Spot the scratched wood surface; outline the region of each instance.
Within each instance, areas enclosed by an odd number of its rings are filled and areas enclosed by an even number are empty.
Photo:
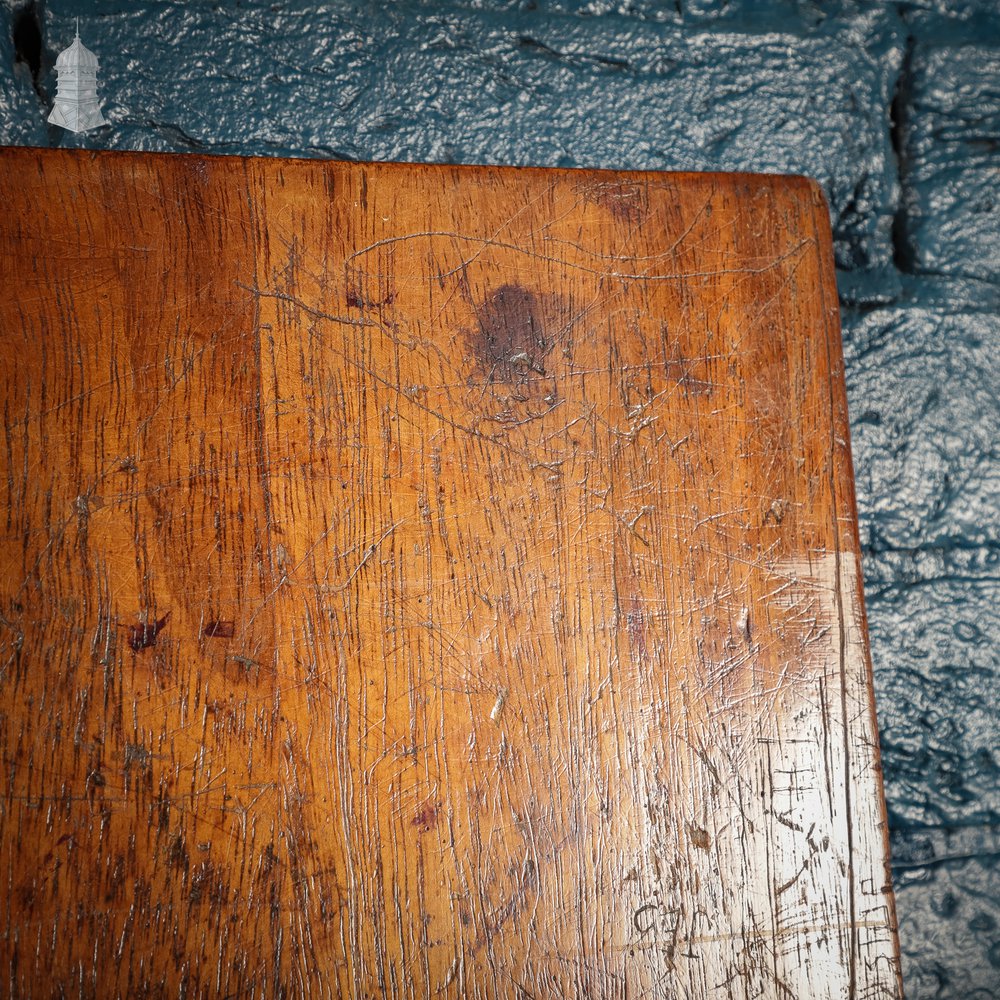
[[[3,533],[0,555],[0,906],[0,993],[11,996],[873,998],[900,996],[827,210],[815,186],[801,179],[345,164],[4,149],[0,156]]]

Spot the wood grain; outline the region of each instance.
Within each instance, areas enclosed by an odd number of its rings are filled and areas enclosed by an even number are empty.
[[[813,183],[793,178],[370,165],[3,149],[0,218],[4,529],[0,557],[0,883],[4,888],[0,991],[11,996],[862,998],[900,997],[827,208]]]

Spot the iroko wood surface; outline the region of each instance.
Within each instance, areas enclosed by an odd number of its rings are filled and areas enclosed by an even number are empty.
[[[2,398],[0,594],[0,906],[0,993],[13,996],[289,997],[876,998],[900,996],[827,212],[816,187],[801,179],[349,164],[10,150],[0,153]]]

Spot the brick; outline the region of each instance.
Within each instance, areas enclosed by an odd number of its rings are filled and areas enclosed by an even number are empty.
[[[989,313],[956,313],[944,308],[913,306],[844,314],[845,354],[862,545],[877,549],[904,549],[916,546],[977,545],[1000,545],[1000,464],[996,460],[996,431],[1000,424],[1000,357],[997,352],[1000,319]]]
[[[908,80],[904,80],[903,136],[901,172],[904,186],[904,232],[908,265],[914,271],[1000,281],[1000,200],[997,193],[1000,157],[1000,21],[992,22],[993,32],[983,31],[978,22],[958,28],[940,21],[923,19],[915,22],[917,35]]]
[[[994,652],[1000,645],[1000,617],[996,610],[1000,594],[998,550],[983,548],[947,550],[920,549],[904,552],[865,553],[864,562],[867,604],[890,825],[900,830],[944,825],[996,824],[1000,813],[1000,760],[997,756],[995,719],[1000,715],[1000,668]]]
[[[914,1000],[947,1000],[953,998],[992,1000],[997,996],[997,984],[1000,980],[1000,942],[997,938],[997,928],[1000,924],[1000,870],[994,841],[992,853],[967,853],[978,849],[977,839],[958,830],[950,837],[940,839],[940,861],[896,874],[902,960],[906,995]]]

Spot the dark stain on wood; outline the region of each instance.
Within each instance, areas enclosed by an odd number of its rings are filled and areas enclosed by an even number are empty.
[[[207,638],[233,638],[235,631],[235,623],[231,620],[211,620],[204,625],[203,632],[203,636]]]
[[[708,832],[704,829],[689,823],[687,826],[687,832],[692,844],[697,848],[704,851],[710,850],[711,844],[711,838]]]
[[[517,284],[505,284],[488,296],[476,309],[478,327],[469,338],[471,349],[490,382],[511,382],[532,374],[545,374],[544,361],[554,347],[554,337],[548,329],[541,304],[535,293]]]
[[[165,627],[170,616],[169,610],[164,616],[154,622],[134,624],[130,626],[128,631],[129,639],[129,645],[134,652],[139,652],[154,645],[159,634]]]
[[[438,816],[438,806],[434,803],[426,803],[417,813],[412,819],[411,824],[416,827],[422,832],[428,832],[436,825]]]
[[[226,902],[229,893],[221,869],[210,862],[206,861],[201,863],[191,872],[188,891],[188,900],[193,905],[197,905],[203,902],[208,902],[213,908],[222,905]]]
[[[584,196],[586,200],[598,204],[612,215],[618,222],[630,225],[636,225],[642,222],[648,213],[648,198],[645,186],[633,183],[612,181],[585,185]]]
[[[136,767],[140,770],[147,770],[150,766],[152,756],[148,748],[140,744],[126,744],[123,753],[123,764],[126,771]]]

